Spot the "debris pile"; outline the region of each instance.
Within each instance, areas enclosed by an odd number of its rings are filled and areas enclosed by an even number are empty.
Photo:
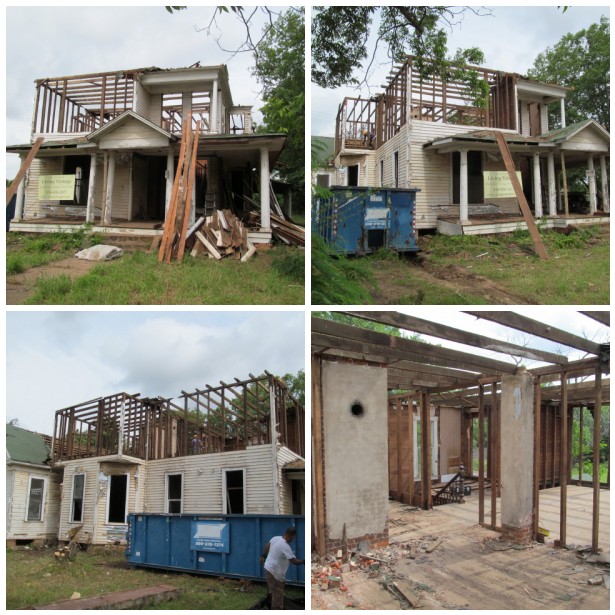
[[[250,259],[256,250],[255,246],[248,240],[248,231],[239,219],[229,209],[213,211],[213,215],[200,218],[188,231],[186,237],[186,247],[190,252],[191,256],[195,257],[201,254],[207,254],[209,258],[219,260],[225,257],[230,257],[244,262]]]
[[[290,245],[305,246],[305,229],[285,219],[281,216],[270,213],[270,222],[273,236],[283,243]],[[255,227],[260,227],[260,211],[251,210],[248,215],[249,224]]]

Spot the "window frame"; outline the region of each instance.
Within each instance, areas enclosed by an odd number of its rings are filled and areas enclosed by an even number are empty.
[[[229,467],[222,469],[223,476],[222,483],[222,496],[223,514],[247,514],[247,467]],[[243,480],[242,482],[243,504],[243,512],[239,513],[231,513],[228,511],[227,498],[227,474],[230,472],[238,472],[241,471]]]
[[[28,485],[26,501],[24,521],[30,523],[32,522],[39,523],[44,521],[46,496],[47,492],[47,482],[48,478],[36,475],[29,475],[28,480]],[[32,484],[32,480],[40,480],[43,484],[40,512],[40,518],[36,519],[29,519],[29,513],[30,503]]]
[[[70,523],[84,523],[86,485],[87,477],[85,472],[80,472],[73,474],[72,483],[70,505],[71,506],[69,519]],[[83,476],[83,486],[81,502],[82,502],[81,509],[81,519],[75,519],[75,505],[74,507],[75,499],[75,481],[78,476]]]
[[[108,475],[108,485],[106,506],[105,523],[112,525],[127,525],[128,508],[129,500],[130,479],[130,475],[129,471],[124,473],[114,474]],[[124,522],[114,521],[109,521],[109,516],[111,497],[111,482],[112,478],[117,476],[126,476],[125,501]]]
[[[169,472],[165,474],[165,514],[182,514],[184,509],[184,494],[185,492],[184,487],[185,483],[184,476],[184,472]],[[169,498],[169,476],[181,476],[181,496],[179,500],[180,503],[180,508],[179,512],[170,512],[169,508],[169,504],[171,500]],[[174,499],[173,498],[172,502],[179,501]]]

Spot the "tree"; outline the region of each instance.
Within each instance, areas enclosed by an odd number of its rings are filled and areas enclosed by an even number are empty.
[[[601,17],[600,23],[594,24],[574,34],[567,34],[556,44],[538,55],[527,75],[532,79],[566,86],[571,88],[566,97],[566,124],[571,124],[591,117],[610,131],[610,23],[608,17]],[[561,122],[559,104],[551,106],[550,111],[553,122]]]
[[[384,46],[391,64],[401,61],[409,54],[415,56],[418,70],[425,76],[436,74],[446,78],[463,79],[467,76],[457,69],[466,64],[479,64],[485,61],[479,48],[458,49],[454,57],[448,57],[446,29],[458,24],[467,10],[482,16],[490,14],[486,9],[470,7],[402,6],[334,6],[330,7],[316,7],[312,23],[312,81],[324,88],[332,88],[347,84],[365,84],[370,70],[376,60],[378,51]],[[484,84],[480,79],[469,83],[479,100],[485,97]],[[371,56],[360,81],[354,76],[369,56]],[[376,40],[370,52],[370,33],[377,23]]]
[[[280,378],[287,386],[290,394],[304,406],[305,404],[305,371],[302,369],[295,374],[288,373]]]
[[[273,24],[266,27],[266,32],[254,50],[257,59],[253,73],[263,86],[262,96],[264,103],[262,108],[263,122],[257,132],[281,132],[287,134],[287,142],[278,161],[281,177],[303,192],[305,184],[305,139],[304,135],[305,115],[305,61],[304,10],[291,8],[277,18]]]

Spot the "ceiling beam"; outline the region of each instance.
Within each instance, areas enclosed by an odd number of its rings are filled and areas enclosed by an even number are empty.
[[[585,315],[602,324],[610,327],[610,311],[580,311],[580,313]]]
[[[432,322],[416,317],[396,312],[382,311],[357,312],[353,311],[343,311],[342,313],[374,322],[400,328],[414,332],[497,352],[549,363],[564,364],[569,360],[563,355],[526,347],[474,333],[461,330],[450,326]]]
[[[463,369],[490,374],[507,373],[515,373],[518,367],[513,364],[442,347],[393,336],[332,321],[312,317],[312,343],[343,348],[361,352],[360,348],[357,344],[342,346],[342,341],[352,341],[359,342],[365,345],[365,352],[376,354],[384,354],[410,360],[448,367],[453,366],[459,369]]]
[[[599,355],[601,351],[600,344],[591,341],[581,337],[527,317],[508,311],[465,311],[465,313],[531,334],[570,347],[575,348],[594,355]]]

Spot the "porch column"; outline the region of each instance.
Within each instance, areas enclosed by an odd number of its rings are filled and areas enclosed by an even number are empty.
[[[214,133],[218,132],[217,124],[218,100],[218,79],[213,80],[212,90],[210,98],[210,132]]]
[[[597,208],[596,183],[596,174],[593,161],[593,156],[589,155],[587,159],[587,173],[589,185],[589,195],[590,215],[596,214]]]
[[[540,158],[538,153],[533,153],[533,181],[534,195],[535,217],[540,219],[543,215],[542,202],[542,192],[540,172]]]
[[[97,155],[92,153],[90,161],[90,167],[89,178],[88,193],[86,209],[86,223],[93,223],[95,220],[95,187],[97,160]]]
[[[549,216],[555,216],[557,212],[556,203],[556,185],[555,178],[554,155],[553,153],[549,153],[547,158],[548,166],[547,165],[548,173],[548,194]]]
[[[166,218],[166,213],[167,213],[171,198],[174,181],[174,151],[173,147],[169,147],[167,154],[166,184],[165,195],[165,220]]]
[[[24,207],[25,187],[26,175],[22,179],[18,186],[17,193],[14,219],[17,221],[21,221],[23,218]],[[23,162],[26,156],[20,155],[20,166]]]
[[[270,184],[268,148],[266,147],[261,147],[260,150],[260,190],[259,188],[261,205],[261,229],[269,231],[270,229]]]
[[[560,100],[561,120],[561,128],[565,128],[566,126],[565,104],[565,98],[561,98]]]
[[[502,491],[501,496],[501,519],[503,536],[507,540],[521,544],[530,544],[533,539],[534,455],[534,385],[532,377],[523,366],[513,375],[505,375],[502,380],[501,397],[501,433],[507,436],[501,438],[500,459],[506,463],[500,463]]]
[[[461,224],[469,222],[468,209],[468,175],[467,154],[467,150],[461,149],[460,152],[460,202],[459,206],[460,212],[460,220]]]
[[[116,156],[114,151],[109,152],[108,162],[107,177],[105,203],[103,224],[108,227],[111,223],[112,203],[112,199],[114,184],[115,166]]]
[[[601,188],[603,203],[603,212],[610,212],[609,192],[608,181],[608,177],[606,167],[606,158],[603,154],[600,158],[601,178]]]

